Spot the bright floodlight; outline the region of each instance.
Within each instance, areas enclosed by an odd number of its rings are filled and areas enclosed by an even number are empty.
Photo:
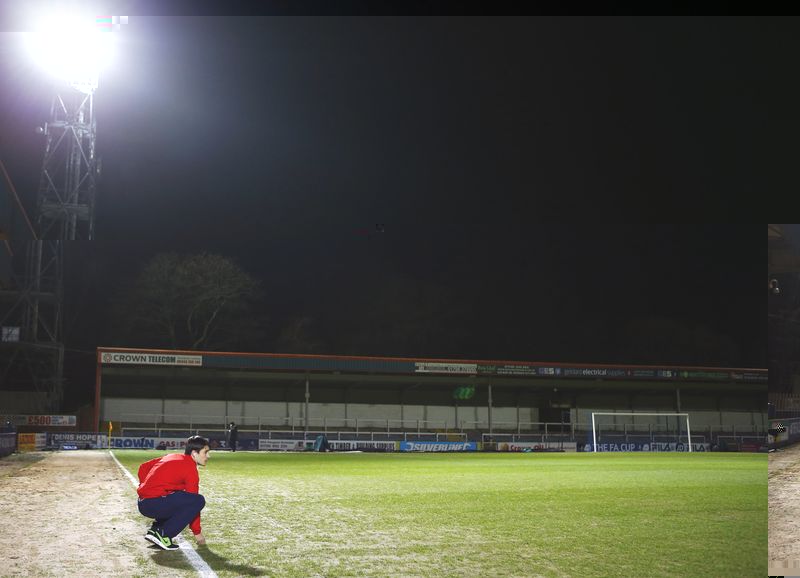
[[[97,24],[96,18],[92,16],[68,14],[49,14],[37,19],[34,31],[28,35],[28,47],[35,61],[49,74],[68,83],[82,92],[91,93],[96,89],[99,73],[109,65],[113,55],[112,33],[101,29]]]

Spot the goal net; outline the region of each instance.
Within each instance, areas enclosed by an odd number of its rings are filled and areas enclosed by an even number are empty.
[[[692,445],[689,414],[660,412],[655,413],[635,412],[592,412],[592,452],[612,450],[617,451],[692,451]],[[611,420],[607,416],[615,416]]]

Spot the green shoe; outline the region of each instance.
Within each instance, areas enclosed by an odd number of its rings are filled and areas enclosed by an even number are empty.
[[[170,537],[165,536],[157,530],[149,529],[144,538],[165,550],[175,550],[180,549],[178,545],[172,541]]]

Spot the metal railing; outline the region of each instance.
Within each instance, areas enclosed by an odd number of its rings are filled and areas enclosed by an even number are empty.
[[[155,430],[170,425],[189,425],[189,429],[195,429],[195,426],[225,425],[233,421],[240,427],[251,426],[259,430],[278,427],[290,428],[292,431],[305,429],[306,421],[303,416],[249,416],[178,414],[145,414],[127,413],[121,415],[122,427],[127,423],[139,426],[152,423]],[[308,426],[326,431],[330,428],[362,430],[380,429],[388,432],[412,429],[444,430],[449,431],[455,429],[454,424],[446,420],[390,419],[325,417],[318,418],[309,417]]]
[[[714,442],[718,444],[727,443],[732,443],[736,445],[751,444],[762,444],[766,443],[765,437],[748,435],[731,436],[725,435],[718,435]]]
[[[233,421],[239,426],[250,426],[260,430],[279,427],[295,430],[306,428],[306,419],[302,416],[253,416],[146,413],[124,413],[116,423],[136,425],[153,424],[154,429],[162,428],[168,425],[177,425],[194,429],[195,424],[204,426],[217,425],[225,425]],[[489,429],[489,420],[467,421],[410,419],[323,417],[308,417],[308,426],[325,431],[332,429],[354,429],[396,431],[415,429],[454,431]],[[591,430],[591,424],[576,422],[502,421],[492,421],[492,429],[501,432],[512,433],[561,431],[569,429],[573,436],[579,430]],[[729,424],[718,426],[692,427],[693,430],[703,431],[730,432],[735,436],[737,431],[766,431],[760,424],[742,425]],[[629,423],[619,424],[601,423],[603,429],[657,428],[674,427],[664,424],[635,424]]]
[[[577,424],[565,422],[535,422],[527,421],[499,422],[492,420],[492,432],[501,433],[515,433],[519,435],[525,432],[532,433],[536,431],[537,435],[542,432],[544,436],[554,432],[560,433],[567,432],[572,436],[575,436],[575,429]],[[488,420],[474,421],[460,420],[458,425],[460,431],[469,430],[489,430],[489,425]]]
[[[278,431],[289,432],[293,434],[306,432],[306,420],[302,417],[252,416],[232,416],[180,414],[122,414],[122,420],[117,421],[119,430],[155,431],[178,430],[198,431],[203,430],[214,430],[233,421],[237,424],[239,431]],[[463,438],[463,432],[457,431],[452,423],[445,420],[432,420],[349,418],[323,418],[308,418],[308,434],[312,431],[327,434],[332,431],[350,431],[358,434],[362,432],[411,433],[415,430],[417,435],[425,433],[436,433],[445,435],[456,434]]]
[[[340,440],[344,434],[350,439],[386,439],[401,440],[431,438],[437,441],[441,439],[468,440],[486,440],[488,436],[496,440],[548,442],[553,441],[584,441],[592,432],[590,423],[542,422],[493,422],[491,432],[486,421],[460,421],[457,425],[447,420],[429,420],[346,418],[309,418],[307,425],[304,417],[266,416],[236,416],[177,414],[132,414],[123,414],[117,430],[124,436],[130,434],[137,438],[145,431],[161,437],[170,432],[176,437],[199,432],[224,432],[226,424],[236,421],[241,435],[251,434],[259,439],[276,439],[280,436],[311,437],[321,434]],[[666,435],[673,439],[682,434],[673,424],[599,424],[598,437],[613,437],[627,442],[634,438],[644,437],[654,441],[662,441]],[[766,439],[766,430],[758,425],[746,426],[730,424],[718,426],[692,427],[692,438],[698,442],[713,441],[719,437],[734,439]]]
[[[467,434],[458,432],[397,431],[393,432],[375,431],[367,431],[355,432],[351,431],[295,430],[249,430],[239,428],[239,439],[243,440],[252,435],[251,439],[278,440],[312,440],[321,434],[326,435],[330,441],[467,441]],[[122,437],[187,437],[194,434],[204,435],[215,434],[225,435],[226,430],[221,428],[201,428],[189,431],[176,428],[162,429],[154,429],[139,427],[126,427],[121,430]]]

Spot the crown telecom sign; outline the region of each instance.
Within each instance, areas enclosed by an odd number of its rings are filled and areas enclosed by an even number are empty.
[[[125,364],[148,365],[187,366],[202,366],[202,356],[198,355],[180,355],[160,353],[141,353],[103,352],[101,356],[101,362],[104,364]]]

